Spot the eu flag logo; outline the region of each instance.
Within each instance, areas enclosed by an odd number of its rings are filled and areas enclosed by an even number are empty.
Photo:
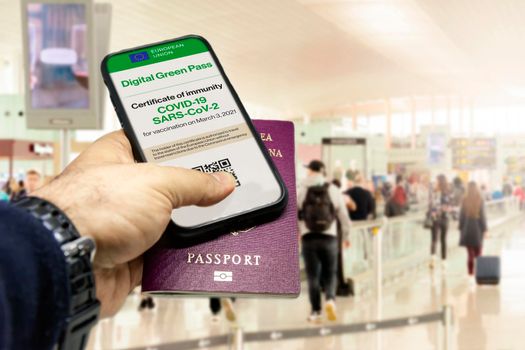
[[[129,56],[132,63],[140,62],[149,59],[149,56],[147,52],[145,51],[132,54],[129,55]]]

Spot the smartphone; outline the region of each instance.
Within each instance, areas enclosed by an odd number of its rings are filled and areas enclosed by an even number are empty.
[[[207,207],[189,206],[173,210],[171,216],[177,235],[202,238],[212,232],[221,232],[248,224],[258,223],[280,215],[287,203],[287,191],[250,119],[210,45],[202,36],[191,35],[125,50],[107,55],[102,61],[101,72],[120,122],[132,146],[135,158],[141,162],[151,162],[166,166],[182,167],[204,172],[229,171],[236,179],[236,187],[233,193],[220,203]]]

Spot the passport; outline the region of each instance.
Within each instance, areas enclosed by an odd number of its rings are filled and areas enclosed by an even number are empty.
[[[214,240],[187,247],[178,247],[173,237],[166,237],[170,233],[165,233],[162,239],[145,253],[142,284],[142,292],[154,294],[185,294],[215,296],[269,296],[296,297],[300,291],[299,248],[299,238],[297,218],[294,131],[293,123],[288,121],[268,120],[253,120],[254,125],[267,149],[288,190],[288,204],[283,213],[275,220],[264,224],[232,232],[226,232]]]

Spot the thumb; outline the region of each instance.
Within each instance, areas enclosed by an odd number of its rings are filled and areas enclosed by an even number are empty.
[[[137,164],[144,167],[146,177],[149,181],[148,186],[166,196],[171,202],[173,208],[191,205],[208,206],[219,202],[229,195],[235,188],[235,182],[233,176],[227,172],[205,173],[199,171],[169,166],[161,166],[149,163]]]

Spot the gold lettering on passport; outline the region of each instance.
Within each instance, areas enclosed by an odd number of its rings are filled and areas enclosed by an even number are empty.
[[[222,265],[230,265],[259,266],[261,257],[260,255],[236,254],[231,255],[229,254],[215,254],[211,253],[201,254],[199,253],[197,254],[189,252],[187,255],[186,263],[189,264]]]
[[[271,157],[282,158],[283,158],[283,156],[280,149],[272,148],[268,148],[268,151]],[[262,141],[267,142],[274,142],[270,133],[260,133],[260,138],[261,136]]]
[[[273,142],[273,140],[270,133],[260,133],[260,134],[262,141],[269,142]]]
[[[283,156],[280,149],[276,149],[270,148],[268,150],[270,154],[271,157],[282,158]]]

